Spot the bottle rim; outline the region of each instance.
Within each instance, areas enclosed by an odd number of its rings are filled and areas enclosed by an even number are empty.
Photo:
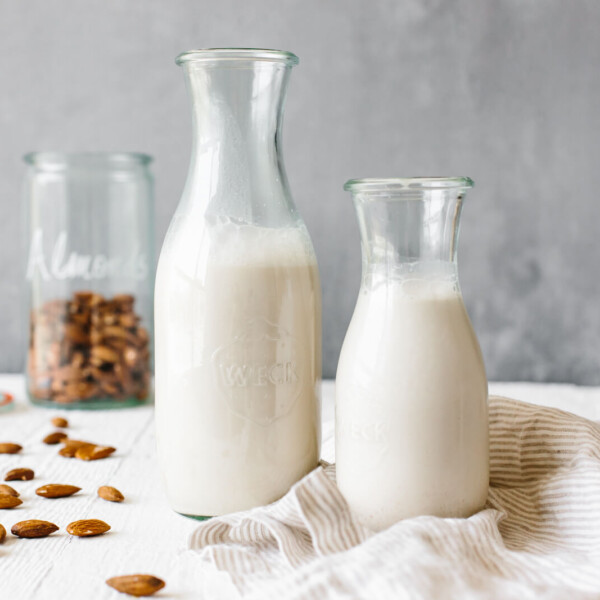
[[[177,56],[175,60],[176,64],[181,65],[185,63],[210,62],[243,61],[283,63],[288,66],[293,66],[299,63],[299,58],[291,52],[279,50],[258,48],[207,48],[203,49],[196,49],[183,52]]]
[[[447,177],[435,177],[386,178],[373,178],[351,179],[344,184],[344,190],[355,193],[370,192],[384,192],[393,193],[438,190],[449,190],[453,189],[464,190],[474,187],[474,181],[468,177],[455,176]]]
[[[153,161],[153,157],[147,154],[134,152],[57,152],[42,151],[38,152],[31,152],[22,157],[24,162],[31,166],[51,170],[62,170],[73,167],[96,169],[129,169],[148,165]]]

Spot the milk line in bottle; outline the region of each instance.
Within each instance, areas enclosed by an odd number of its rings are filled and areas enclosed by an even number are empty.
[[[338,486],[361,522],[378,531],[403,518],[421,515],[464,518],[481,509],[486,501],[489,475],[488,458],[487,381],[480,349],[462,300],[456,268],[456,243],[460,210],[465,191],[473,184],[466,178],[447,179],[361,180],[349,182],[345,187],[353,193],[361,231],[363,255],[363,276],[357,304],[342,348],[336,379],[336,469]]]
[[[157,272],[155,302],[156,338],[156,426],[160,465],[169,501],[177,512],[196,517],[219,515],[273,502],[318,464],[320,437],[321,311],[318,269],[310,237],[291,200],[280,152],[281,111],[288,75],[297,58],[290,53],[262,50],[219,49],[187,52],[177,60],[184,67],[194,108],[195,146],[186,188],[164,243]]]

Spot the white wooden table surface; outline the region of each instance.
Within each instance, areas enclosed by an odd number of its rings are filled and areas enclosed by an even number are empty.
[[[187,537],[198,523],[170,511],[162,491],[156,464],[152,407],[103,411],[58,411],[31,407],[24,399],[23,378],[13,375],[0,375],[0,390],[13,392],[17,399],[16,409],[8,413],[0,413],[0,441],[18,442],[25,448],[18,455],[0,455],[0,477],[14,467],[29,467],[35,470],[35,480],[9,483],[21,492],[22,505],[12,510],[0,510],[0,521],[8,532],[6,542],[0,546],[0,600],[77,600],[126,598],[105,585],[105,579],[119,574],[150,573],[163,578],[168,585],[153,598],[228,600],[225,595],[212,596],[206,590],[220,587],[214,575],[205,570],[198,556],[186,549]],[[564,385],[503,383],[490,385],[490,392],[530,402],[558,407],[600,421],[600,388],[586,388]],[[49,420],[59,413],[70,420],[69,435],[75,438],[116,446],[117,452],[110,458],[92,462],[64,458],[57,455],[58,447],[44,445],[40,440],[54,429]],[[10,534],[11,526],[18,521],[34,518],[48,520],[57,524],[61,529],[46,539],[18,539]],[[334,458],[333,435],[333,382],[323,382],[323,458],[330,461]],[[111,531],[103,536],[92,538],[73,538],[64,529],[73,520],[98,517],[111,525]],[[37,497],[33,490],[46,483],[66,483],[80,486],[83,490],[73,497],[51,500]],[[113,485],[124,493],[126,501],[120,504],[106,502],[96,496],[99,485]]]

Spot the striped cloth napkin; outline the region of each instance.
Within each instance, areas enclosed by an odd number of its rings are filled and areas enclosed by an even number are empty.
[[[198,527],[190,537],[190,547],[200,553],[206,568],[219,573],[218,589],[206,590],[207,597],[266,600],[345,599],[385,600],[418,599],[600,599],[600,425],[557,409],[536,406],[500,397],[490,397],[491,485],[486,509],[467,519],[444,519],[426,516],[404,520],[377,534],[357,524],[334,482],[333,466],[319,467],[299,482],[282,499],[268,506],[209,520]]]

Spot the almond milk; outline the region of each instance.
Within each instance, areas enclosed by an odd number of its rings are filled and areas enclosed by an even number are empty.
[[[156,279],[156,418],[159,458],[170,504],[180,513],[198,516],[220,515],[269,503],[284,495],[289,487],[317,465],[319,454],[321,308],[317,266],[308,235],[303,227],[274,229],[229,223],[215,223],[202,231],[201,244],[192,219],[175,223],[177,234],[168,237],[162,252]]]
[[[370,289],[362,289],[342,350],[336,378],[336,447],[337,481],[341,491],[362,523],[375,530],[380,530],[403,518],[421,515],[436,515],[442,517],[467,517],[484,506],[488,488],[488,450],[487,383],[481,353],[460,294],[452,282],[407,281],[385,282]]]

